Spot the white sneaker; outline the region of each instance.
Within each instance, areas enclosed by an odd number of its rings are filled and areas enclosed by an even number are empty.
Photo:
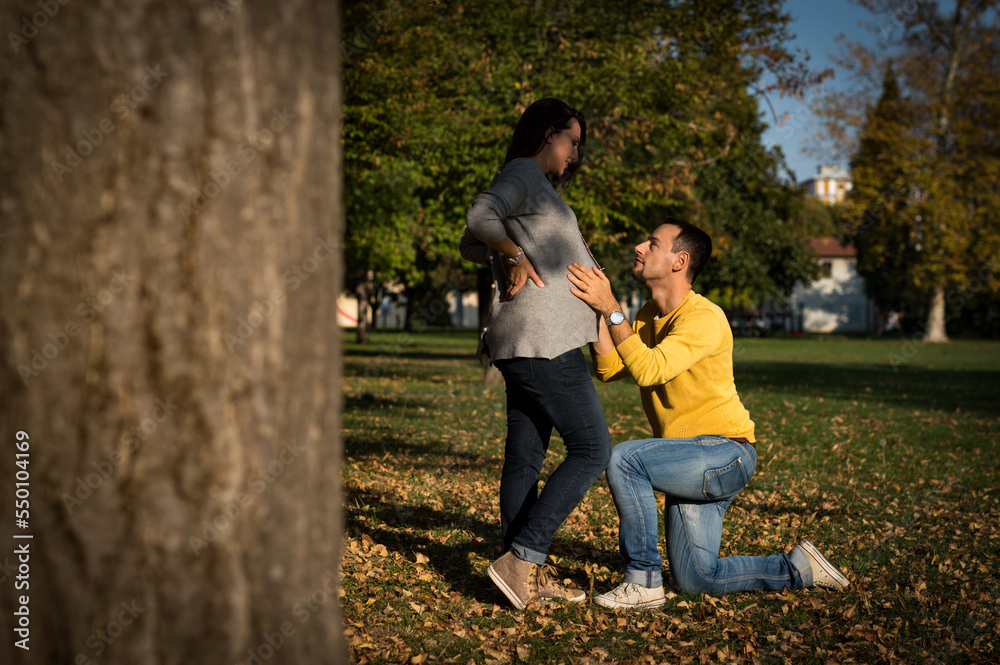
[[[640,609],[658,607],[663,605],[665,601],[664,587],[647,588],[635,583],[624,583],[607,593],[596,596],[594,600],[599,605],[609,608]]]
[[[804,539],[799,542],[798,547],[806,554],[810,561],[813,579],[813,585],[833,590],[843,590],[849,586],[849,581],[840,568],[828,560],[810,541]]]

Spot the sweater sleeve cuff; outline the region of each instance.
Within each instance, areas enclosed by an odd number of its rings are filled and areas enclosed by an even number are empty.
[[[598,378],[604,381],[606,377],[615,375],[622,367],[622,365],[617,351],[614,350],[608,353],[594,357],[595,370],[598,375]]]
[[[648,348],[641,341],[638,334],[633,334],[628,337],[616,347],[617,354],[621,357],[625,365],[629,366],[629,357],[638,351]]]

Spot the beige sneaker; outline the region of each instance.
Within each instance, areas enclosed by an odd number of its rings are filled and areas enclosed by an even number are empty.
[[[554,578],[555,569],[549,565],[543,565],[538,568],[537,581],[537,585],[539,596],[544,599],[561,599],[570,602],[583,602],[587,596],[583,590],[563,586]]]
[[[806,554],[810,561],[813,579],[813,585],[833,590],[843,590],[849,586],[849,581],[840,568],[828,560],[810,541],[804,539],[799,542],[798,547]]]
[[[647,588],[635,583],[624,583],[607,593],[596,596],[594,600],[599,605],[610,608],[637,609],[652,608],[662,606],[665,602],[665,592],[663,587]]]
[[[537,579],[538,575],[538,565],[521,559],[509,551],[490,565],[488,571],[490,578],[518,610],[523,610],[531,603],[539,599]]]

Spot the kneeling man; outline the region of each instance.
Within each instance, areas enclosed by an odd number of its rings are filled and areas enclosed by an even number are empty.
[[[658,511],[654,491],[665,492],[666,551],[671,572],[678,587],[684,591],[723,594],[734,591],[798,589],[815,585],[840,591],[848,586],[850,580],[811,543],[803,539],[786,554],[719,557],[725,511],[751,478],[757,463],[753,421],[741,402],[734,383],[732,331],[723,310],[691,289],[711,254],[711,240],[705,232],[684,221],[670,218],[637,247],[633,276],[651,289],[651,297],[630,326],[601,271],[574,264],[569,267],[572,292],[604,317],[599,341],[590,345],[597,376],[605,383],[630,375],[638,385],[654,438],[623,442],[613,448],[607,478],[620,519],[619,546],[625,562],[624,584],[594,599],[600,605],[613,608],[645,608],[664,604],[658,537]]]

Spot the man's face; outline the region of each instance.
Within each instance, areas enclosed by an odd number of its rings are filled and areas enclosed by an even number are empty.
[[[680,231],[679,227],[669,224],[664,224],[659,227],[644,241],[635,247],[636,258],[632,271],[632,275],[639,283],[644,284],[649,281],[669,276],[672,270],[672,265],[678,255],[673,252],[673,242]]]

